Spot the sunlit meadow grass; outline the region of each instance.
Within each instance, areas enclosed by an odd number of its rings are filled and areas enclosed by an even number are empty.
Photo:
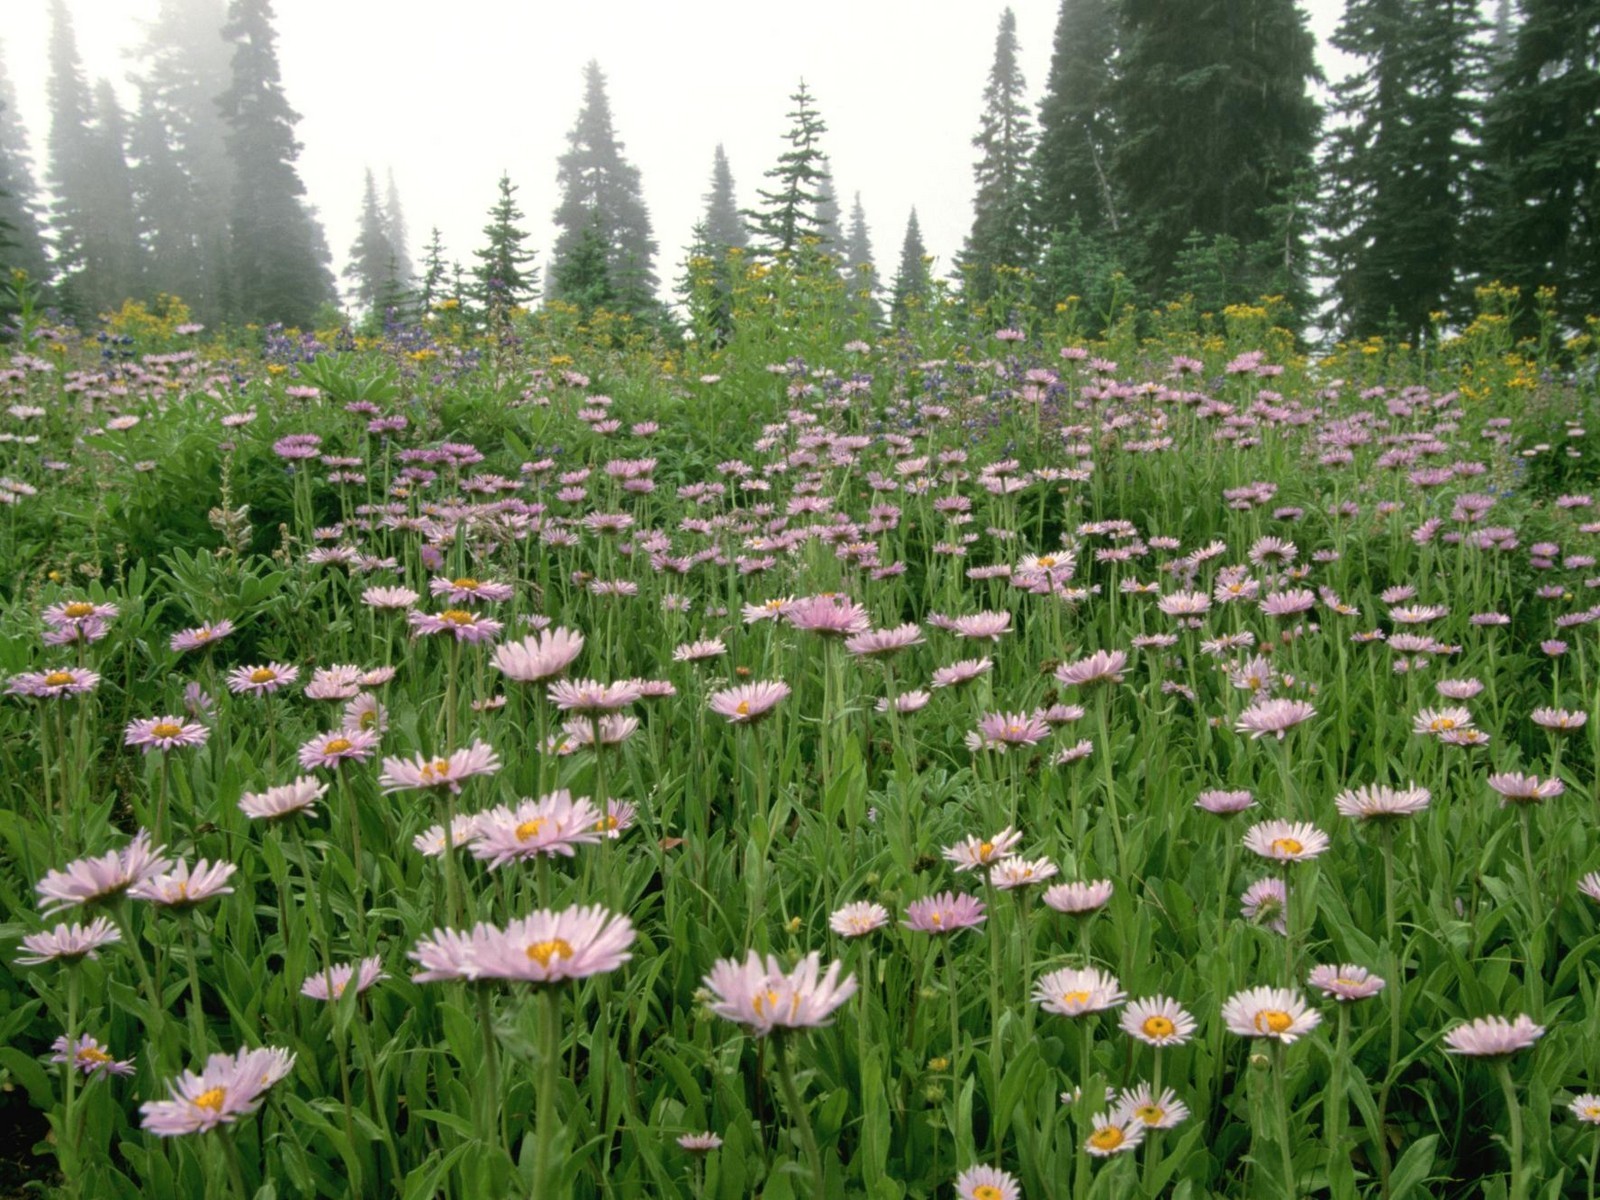
[[[1379,344],[1307,363],[1257,309],[1086,342],[1068,312],[1023,336],[960,335],[924,316],[910,339],[750,319],[733,344],[669,357],[532,317],[518,345],[415,332],[339,351],[276,339],[266,358],[153,330],[106,350],[36,327],[0,370],[4,437],[0,747],[0,1115],[31,1142],[37,1178],[71,1197],[331,1196],[1084,1197],[1593,1195],[1600,1084],[1600,851],[1594,833],[1600,676],[1587,651],[1600,609],[1593,360],[1568,370],[1503,344],[1491,303],[1484,321],[1432,356]]]

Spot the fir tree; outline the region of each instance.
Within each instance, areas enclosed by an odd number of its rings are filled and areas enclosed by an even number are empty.
[[[1115,125],[1112,101],[1113,67],[1117,41],[1117,24],[1113,0],[1062,0],[1055,32],[1048,80],[1039,111],[1039,131],[1033,159],[1033,226],[1046,237],[1075,227],[1081,235],[1095,236],[1104,231],[1117,232],[1119,212],[1112,184],[1112,157],[1115,146]]]
[[[232,0],[223,34],[233,46],[230,86],[216,101],[228,126],[227,147],[233,171],[229,258],[232,276],[232,304],[234,317],[303,326],[311,323],[319,307],[334,297],[325,238],[314,216],[301,198],[305,191],[295,165],[300,147],[292,131],[299,118],[284,97],[276,53],[271,0]]]
[[[1430,327],[1434,312],[1461,313],[1470,260],[1476,258],[1465,223],[1476,182],[1477,92],[1482,82],[1477,0],[1439,0],[1420,6],[1397,0],[1351,0],[1333,40],[1336,47],[1362,60],[1362,66],[1334,89],[1339,122],[1328,142],[1324,166],[1327,192],[1323,208],[1325,271],[1332,278],[1333,319],[1344,335],[1362,337],[1382,332],[1415,339]]]
[[[1522,289],[1525,299],[1539,286],[1554,286],[1557,310],[1570,328],[1581,329],[1585,315],[1600,313],[1600,9],[1584,0],[1522,0],[1523,19],[1500,66],[1485,116],[1484,137],[1488,168],[1486,237],[1489,273]]]
[[[828,160],[824,157],[822,174],[818,181],[815,220],[820,250],[836,256],[843,256],[845,245],[844,234],[841,225],[841,214]]]
[[[812,106],[813,101],[803,79],[790,98],[796,106],[787,115],[792,123],[785,137],[791,148],[780,155],[777,165],[765,173],[767,178],[775,181],[775,190],[757,189],[763,207],[747,214],[761,249],[769,253],[790,253],[798,249],[804,239],[818,237],[816,210],[819,199],[818,186],[826,170],[826,160],[819,146],[820,137],[828,128]]]
[[[612,284],[609,262],[609,243],[596,220],[582,231],[576,245],[571,246],[565,259],[552,269],[552,291],[558,293],[563,300],[576,306],[585,316],[599,309],[615,310],[618,306],[618,296]]]
[[[1022,268],[1032,261],[1029,221],[1031,194],[1029,175],[1033,140],[1031,125],[1024,102],[1026,86],[1019,66],[1015,16],[1009,7],[1001,15],[994,58],[983,97],[984,111],[973,144],[981,153],[974,167],[974,219],[960,262],[969,292],[980,301],[993,293],[997,270]]]
[[[43,283],[49,279],[49,264],[38,214],[38,198],[26,133],[16,116],[15,95],[4,69],[3,56],[0,56],[0,219],[7,227],[7,245],[0,252],[0,272],[8,276],[12,269],[26,270],[33,281]],[[0,279],[0,287],[7,282]]]
[[[415,269],[409,250],[408,229],[394,172],[391,167],[387,174],[387,184],[382,213],[384,232],[389,242],[394,258],[391,277],[395,286],[403,293],[410,294],[416,287]]]
[[[723,147],[720,143],[715,152],[710,191],[703,197],[706,207],[703,223],[706,244],[724,250],[728,248],[745,248],[749,241],[747,228],[739,214],[733,177]]]
[[[180,295],[198,321],[218,323],[228,315],[230,216],[234,193],[233,170],[227,147],[228,128],[216,101],[230,87],[232,47],[221,34],[226,15],[224,0],[162,0],[139,54],[143,65],[139,77],[140,103],[130,150],[135,160],[136,203],[142,234],[150,248],[147,263],[151,288]]]
[[[881,325],[883,317],[882,309],[876,295],[878,289],[871,239],[859,191],[854,196],[844,258],[851,308],[873,326]]]
[[[473,271],[476,298],[483,306],[491,325],[500,325],[509,321],[512,309],[524,305],[537,294],[538,271],[530,266],[535,254],[522,245],[530,235],[518,225],[525,217],[514,201],[516,189],[506,174],[502,174],[498,184],[499,197],[489,213],[490,223],[484,228],[485,246],[474,253],[480,264]]]
[[[370,314],[383,315],[385,302],[396,293],[397,255],[389,239],[385,215],[379,203],[374,177],[370,168],[365,172],[363,198],[357,237],[349,252],[349,263],[343,275],[351,284],[351,295],[356,307]]]
[[[909,217],[903,242],[899,266],[893,286],[891,309],[892,318],[897,326],[903,326],[912,310],[925,304],[929,295],[931,282],[928,257],[924,244],[916,211],[913,206]]]
[[[441,231],[436,226],[431,229],[428,243],[424,249],[423,271],[421,280],[419,301],[423,314],[430,313],[441,300],[448,298],[449,292],[450,269],[445,262]]]
[[[86,178],[95,228],[100,246],[100,307],[110,309],[128,298],[144,296],[143,263],[134,208],[133,183],[127,157],[128,133],[126,120],[110,81],[101,78],[95,85],[93,102],[94,124],[89,145],[88,174]]]
[[[568,137],[568,150],[559,158],[557,180],[563,197],[554,217],[558,232],[552,252],[551,298],[573,300],[563,289],[564,278],[587,278],[589,267],[574,277],[563,268],[568,258],[582,248],[586,257],[592,257],[592,240],[597,235],[605,244],[608,282],[604,290],[585,285],[586,294],[607,293],[615,306],[632,314],[653,313],[657,307],[653,261],[657,248],[642,196],[639,171],[623,157],[623,143],[616,137],[603,73],[593,60],[585,66],[585,98],[577,120]]]
[[[1114,93],[1118,130],[1112,182],[1141,255],[1143,280],[1151,296],[1167,296],[1174,261],[1190,232],[1229,237],[1246,249],[1274,234],[1266,210],[1281,203],[1297,177],[1311,166],[1321,114],[1310,87],[1319,78],[1314,39],[1295,0],[1125,0],[1120,74]],[[1245,282],[1246,299],[1256,291],[1255,283]]]

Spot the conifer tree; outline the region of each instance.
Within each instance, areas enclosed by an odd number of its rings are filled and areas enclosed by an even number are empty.
[[[1123,0],[1119,82],[1113,90],[1118,129],[1112,181],[1141,261],[1143,281],[1151,297],[1165,297],[1176,256],[1193,230],[1208,238],[1226,236],[1248,249],[1274,233],[1266,210],[1280,204],[1298,176],[1312,165],[1321,112],[1310,88],[1320,78],[1313,37],[1295,0]],[[1245,281],[1245,299],[1256,293],[1255,284]]]
[[[1039,110],[1038,135],[1034,153],[1032,190],[1034,203],[1031,223],[1045,241],[1076,226],[1080,234],[1091,236],[1118,231],[1118,203],[1112,186],[1112,159],[1115,148],[1115,124],[1112,97],[1118,31],[1113,0],[1062,0],[1055,33],[1048,79]]]
[[[473,271],[475,298],[482,304],[491,325],[500,325],[510,321],[512,308],[523,306],[538,293],[538,271],[531,266],[535,254],[523,246],[529,235],[519,225],[525,216],[515,202],[516,189],[507,174],[502,174],[498,184],[498,199],[489,212],[490,222],[484,227],[485,246],[473,253],[480,263]]]
[[[1031,201],[1030,174],[1033,134],[1025,103],[1026,84],[1019,65],[1015,15],[1009,7],[1002,12],[996,41],[994,58],[983,97],[984,110],[972,144],[981,152],[974,168],[974,221],[960,260],[968,291],[979,301],[993,292],[996,269],[1026,267],[1033,258],[1029,226]]]
[[[281,85],[270,0],[231,0],[223,35],[233,46],[229,87],[217,101],[228,128],[226,143],[233,174],[229,255],[234,318],[306,326],[311,323],[319,307],[334,298],[325,236],[301,197],[306,193],[295,164],[300,147],[292,132],[299,116],[289,105]]]
[[[140,100],[129,149],[134,161],[136,210],[148,251],[146,269],[151,289],[180,295],[196,318],[205,323],[221,322],[227,314],[230,215],[234,192],[233,171],[227,148],[228,127],[216,101],[230,87],[232,47],[221,35],[227,12],[224,0],[162,0],[139,53],[143,67],[138,76]]]
[[[929,295],[931,282],[928,259],[921,232],[916,210],[913,206],[909,217],[902,246],[899,266],[893,286],[891,309],[892,318],[896,325],[904,325],[911,310],[925,303]]]
[[[574,305],[585,315],[598,309],[616,310],[618,297],[611,281],[611,273],[608,259],[610,247],[596,220],[583,230],[576,244],[569,247],[566,259],[552,269],[552,292],[558,292],[563,300]]]
[[[130,297],[145,297],[144,262],[134,208],[133,181],[127,157],[128,135],[127,122],[110,81],[99,79],[94,90],[94,126],[91,139],[88,182],[95,222],[103,248],[103,307],[116,306]]]
[[[818,236],[816,209],[819,200],[818,185],[825,172],[826,161],[819,145],[820,137],[828,128],[813,107],[813,100],[802,78],[797,91],[789,97],[796,106],[787,114],[792,123],[785,137],[790,147],[765,177],[774,181],[774,190],[757,189],[763,207],[747,214],[760,249],[769,253],[790,253],[798,249],[805,238]]]
[[[844,253],[844,264],[851,308],[873,326],[881,325],[883,317],[882,309],[876,295],[878,288],[871,238],[859,192],[855,192],[853,200],[848,237]]]
[[[441,231],[436,226],[431,229],[428,243],[424,249],[423,269],[420,287],[419,303],[423,314],[430,313],[441,300],[448,298],[449,288],[450,268],[445,262]]]
[[[718,144],[715,152],[710,191],[703,197],[706,207],[703,223],[705,244],[723,249],[747,247],[749,241],[748,232],[739,214],[733,177],[722,145]]]
[[[385,214],[379,203],[374,177],[370,168],[365,171],[363,198],[357,237],[349,252],[349,262],[343,276],[351,283],[351,293],[355,306],[369,314],[383,315],[384,303],[397,292],[397,255],[389,239]]]
[[[1523,19],[1512,35],[1489,96],[1483,129],[1488,172],[1486,232],[1488,273],[1521,289],[1526,300],[1541,285],[1556,288],[1556,308],[1569,328],[1581,328],[1584,316],[1600,312],[1600,8],[1583,0],[1522,0]]]
[[[16,115],[15,95],[4,69],[3,56],[0,56],[0,222],[5,222],[7,244],[0,252],[0,274],[8,275],[12,269],[24,269],[35,283],[45,283],[49,277],[49,264],[38,214],[38,198],[26,132]],[[0,277],[0,286],[7,281]]]
[[[824,157],[822,174],[818,181],[815,217],[819,247],[823,252],[842,257],[845,247],[845,239],[841,224],[841,212],[831,174],[831,166]]]
[[[573,299],[564,292],[563,279],[588,277],[589,268],[575,276],[563,269],[567,259],[582,247],[585,258],[592,258],[594,236],[604,241],[609,281],[603,290],[584,284],[586,294],[608,293],[614,306],[636,315],[656,312],[657,279],[652,265],[657,246],[643,199],[638,169],[623,157],[623,144],[616,136],[603,73],[595,60],[585,66],[585,96],[579,115],[568,137],[568,149],[558,160],[557,180],[563,197],[554,217],[558,232],[552,251],[551,298]]]
[[[390,274],[395,287],[407,295],[414,290],[416,285],[415,268],[410,254],[408,229],[394,172],[391,167],[387,173],[386,189],[382,213],[384,232],[389,242],[394,258],[394,265]]]
[[[1381,332],[1414,339],[1429,329],[1435,312],[1460,313],[1477,251],[1469,242],[1466,219],[1477,184],[1477,96],[1483,76],[1476,0],[1438,0],[1422,6],[1398,0],[1351,0],[1332,42],[1363,64],[1335,88],[1337,122],[1324,155],[1325,198],[1323,208],[1325,271],[1331,277],[1332,317],[1342,333],[1359,338]]]

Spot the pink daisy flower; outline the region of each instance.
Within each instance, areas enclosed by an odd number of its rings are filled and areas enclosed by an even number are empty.
[[[1128,1035],[1147,1044],[1160,1047],[1182,1045],[1191,1039],[1197,1027],[1194,1018],[1174,1000],[1161,995],[1129,1002],[1120,1017],[1120,1026]]]
[[[991,868],[989,877],[991,885],[1000,890],[1011,890],[1038,885],[1059,873],[1059,868],[1046,857],[1028,861],[1016,855],[1003,859]]]
[[[234,889],[226,883],[238,869],[234,864],[220,862],[213,864],[202,858],[192,867],[180,860],[166,871],[149,875],[130,887],[128,895],[133,898],[149,901],[160,906],[177,909],[190,907],[218,895],[231,894]]]
[[[548,686],[548,698],[559,710],[586,713],[599,713],[620,709],[635,703],[643,697],[642,687],[634,680],[603,684],[593,680],[560,680]]]
[[[429,580],[429,588],[431,595],[453,605],[489,602],[501,602],[511,599],[514,593],[512,585],[506,583],[466,577],[452,579],[436,577]]]
[[[925,641],[919,626],[914,623],[905,623],[892,629],[871,630],[845,639],[846,651],[861,657],[887,657]]]
[[[968,683],[989,672],[993,665],[992,660],[987,658],[960,661],[949,666],[937,669],[933,674],[931,685],[934,688],[956,687]]]
[[[834,962],[822,974],[819,954],[813,950],[789,973],[783,972],[775,956],[763,956],[752,950],[743,962],[731,959],[719,960],[702,982],[713,997],[708,1007],[714,1013],[743,1025],[757,1036],[766,1036],[775,1029],[810,1028],[831,1024],[832,1014],[857,991],[857,983],[852,975],[840,980],[841,963]]]
[[[1047,889],[1043,896],[1044,904],[1056,911],[1073,915],[1079,915],[1099,910],[1109,902],[1114,890],[1110,879],[1085,882],[1075,881],[1058,884]]]
[[[880,904],[864,901],[847,904],[830,915],[830,927],[835,933],[848,938],[864,936],[886,926],[891,918],[888,910]]]
[[[1445,1034],[1444,1040],[1447,1053],[1476,1057],[1502,1057],[1530,1048],[1546,1031],[1544,1027],[1535,1024],[1529,1016],[1521,1013],[1513,1022],[1497,1016],[1482,1018],[1458,1025]]]
[[[476,738],[469,747],[455,751],[446,758],[430,758],[420,755],[408,760],[395,757],[383,758],[379,782],[384,792],[418,789],[447,789],[453,794],[460,794],[462,781],[473,776],[493,774],[499,771],[501,764],[493,748]]]
[[[227,677],[227,687],[235,694],[250,693],[261,695],[271,694],[294,682],[299,677],[299,668],[277,662],[253,667],[243,665],[231,671]]]
[[[575,856],[577,845],[600,843],[604,818],[588,797],[574,798],[564,789],[533,800],[524,800],[514,809],[498,807],[478,815],[471,849],[474,856],[495,869],[511,862],[549,855]]]
[[[1117,1111],[1096,1119],[1092,1130],[1085,1141],[1085,1150],[1093,1157],[1107,1157],[1133,1151],[1141,1144],[1145,1134],[1145,1124],[1130,1116]]]
[[[50,1062],[63,1064],[70,1062],[84,1075],[92,1077],[98,1075],[133,1076],[136,1072],[133,1059],[118,1061],[95,1037],[84,1035],[76,1038],[71,1045],[65,1036],[57,1037],[52,1045],[53,1053]]]
[[[1307,1006],[1302,996],[1291,990],[1266,987],[1257,987],[1233,994],[1224,1005],[1221,1014],[1227,1029],[1237,1035],[1254,1038],[1269,1038],[1288,1044],[1309,1033],[1321,1023],[1321,1013]]]
[[[1241,914],[1245,920],[1262,925],[1281,935],[1287,935],[1285,912],[1287,904],[1287,889],[1283,880],[1273,877],[1266,877],[1249,886],[1241,896]]]
[[[952,933],[982,924],[986,919],[984,902],[971,895],[947,892],[913,901],[907,907],[907,918],[902,924],[913,931],[940,934]]]
[[[137,719],[129,723],[125,731],[125,745],[137,747],[147,754],[153,750],[169,751],[173,749],[201,746],[208,740],[210,731],[206,726],[174,716],[162,716],[151,718]]]
[[[63,869],[50,871],[36,885],[42,911],[49,914],[72,906],[105,900],[122,894],[135,885],[170,870],[174,860],[163,856],[164,848],[152,848],[150,833],[141,830],[126,847],[97,857],[75,860]]]
[[[1564,793],[1565,787],[1564,782],[1557,778],[1540,779],[1536,776],[1519,773],[1501,773],[1489,776],[1487,782],[1489,787],[1501,796],[1501,808],[1511,803],[1525,804],[1538,803]]]
[[[864,607],[842,596],[818,595],[792,601],[782,616],[794,628],[827,636],[842,638],[864,632],[870,627],[869,615]]]
[[[21,965],[38,965],[55,960],[76,961],[86,958],[98,958],[99,948],[121,941],[121,932],[107,917],[96,917],[89,925],[60,923],[50,930],[23,936],[20,947],[28,953],[15,961]]]
[[[289,1074],[297,1057],[285,1049],[267,1048],[241,1051],[237,1055],[212,1054],[201,1073],[185,1072],[169,1085],[170,1100],[146,1102],[141,1107],[143,1128],[158,1136],[174,1136],[204,1132],[256,1111],[266,1090]]]
[[[1123,681],[1123,672],[1128,664],[1126,652],[1120,651],[1097,651],[1086,658],[1061,665],[1054,673],[1055,679],[1064,686],[1084,686],[1102,683],[1116,684]]]
[[[1431,798],[1429,790],[1412,784],[1409,788],[1398,789],[1383,785],[1368,786],[1342,792],[1335,797],[1335,806],[1340,815],[1362,820],[1391,819],[1412,815],[1427,808]]]
[[[309,998],[322,1001],[338,1000],[345,994],[354,979],[356,993],[364,992],[381,980],[388,977],[382,968],[382,959],[376,955],[361,959],[358,963],[334,965],[324,974],[318,974],[308,978],[302,983],[301,994]]]
[[[1011,632],[1011,614],[986,610],[973,614],[954,618],[948,625],[949,631],[958,637],[973,640],[985,639],[997,643],[1004,634]]]
[[[212,624],[207,624],[177,632],[170,638],[170,647],[176,654],[206,647],[230,635],[235,630],[231,620],[224,619]]]
[[[5,685],[7,694],[39,699],[45,699],[84,694],[93,690],[100,683],[100,674],[85,668],[69,667],[49,671],[20,673],[10,678]]]
[[[1000,1169],[984,1165],[978,1165],[969,1168],[958,1175],[955,1181],[956,1193],[960,1200],[1021,1200],[1020,1185],[1014,1176]]]
[[[771,714],[779,703],[791,695],[790,686],[780,681],[762,681],[715,692],[707,700],[711,711],[735,724],[756,724]]]
[[[1255,802],[1252,793],[1247,790],[1210,789],[1200,793],[1195,802],[1195,807],[1215,815],[1230,815],[1254,806]]]
[[[452,634],[457,641],[472,644],[495,640],[503,630],[503,623],[483,616],[466,609],[450,608],[435,614],[413,611],[409,612],[407,619],[415,635],[422,636],[444,633]]]
[[[512,680],[525,683],[542,682],[561,674],[571,665],[583,648],[586,639],[580,632],[562,628],[542,630],[536,636],[498,646],[491,657],[492,665]]]
[[[377,748],[380,740],[378,734],[370,730],[340,729],[313,737],[299,748],[298,759],[303,769],[336,769],[346,762],[360,762],[370,758]]]
[[[1051,730],[1046,722],[1033,713],[986,713],[981,719],[977,730],[967,736],[968,749],[1004,749],[1015,746],[1032,746],[1049,737]]]
[[[273,820],[299,812],[312,813],[316,803],[326,792],[329,785],[310,777],[300,777],[293,783],[270,788],[262,793],[242,793],[238,805],[248,818],[260,820]]]
[[[1270,820],[1251,827],[1244,836],[1243,843],[1246,848],[1263,857],[1279,861],[1301,861],[1317,857],[1326,851],[1330,844],[1328,836],[1309,823],[1295,823],[1279,820]]]
[[[1269,734],[1282,740],[1291,728],[1310,719],[1316,712],[1313,705],[1305,701],[1281,699],[1257,701],[1242,712],[1235,728],[1239,733],[1249,733],[1254,740]]]
[[[943,857],[953,864],[957,873],[994,864],[1010,855],[1023,838],[1021,832],[1009,827],[988,838],[969,836],[952,846],[943,848]]]
[[[1342,1002],[1349,1002],[1376,996],[1386,985],[1386,981],[1363,967],[1353,964],[1323,964],[1314,967],[1310,973],[1308,981],[1310,987],[1322,993],[1325,997]]]
[[[1093,1013],[1122,1004],[1127,999],[1116,977],[1094,968],[1066,968],[1043,975],[1035,984],[1032,997],[1045,1011],[1071,1017]]]

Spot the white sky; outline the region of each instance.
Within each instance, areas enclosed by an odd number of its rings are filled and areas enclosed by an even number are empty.
[[[882,276],[892,275],[913,204],[937,272],[946,272],[970,225],[974,134],[1004,0],[572,0],[275,0],[279,60],[288,101],[301,114],[299,170],[326,229],[338,272],[355,237],[364,168],[395,171],[415,258],[434,224],[441,229],[447,254],[470,266],[502,170],[510,172],[543,271],[554,236],[556,161],[582,101],[582,67],[592,57],[601,63],[623,152],[638,169],[660,251],[655,266],[666,291],[677,276],[691,229],[703,212],[715,145],[724,143],[742,206],[754,207],[757,189],[783,149],[790,95],[803,76],[829,129],[823,139],[846,220],[853,193],[860,191]],[[46,154],[47,0],[6,0],[0,52],[15,87],[41,187]],[[68,0],[87,76],[123,83],[132,68],[123,48],[138,44],[159,0]],[[1033,110],[1046,78],[1060,0],[1011,0]],[[1331,74],[1327,38],[1337,23],[1343,0],[1302,0]]]

